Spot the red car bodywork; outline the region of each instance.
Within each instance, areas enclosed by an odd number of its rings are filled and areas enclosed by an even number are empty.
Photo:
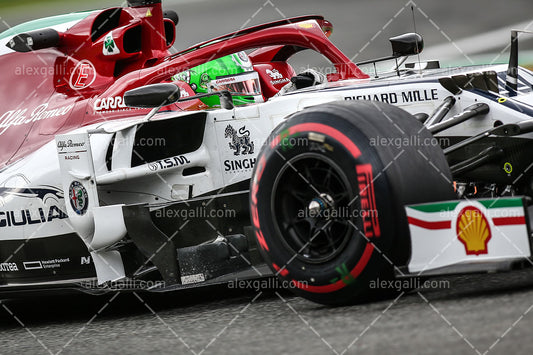
[[[266,70],[278,69],[290,78],[295,73],[285,61],[293,54],[300,50],[309,48],[321,53],[335,65],[337,73],[329,76],[329,80],[368,78],[365,74],[328,40],[324,30],[329,23],[318,16],[299,17],[246,29],[205,42],[173,55],[169,51],[175,39],[174,24],[170,19],[164,19],[161,3],[149,6],[117,8],[94,12],[65,32],[60,34],[59,46],[24,53],[12,52],[1,56],[2,81],[0,91],[0,169],[27,155],[53,139],[54,135],[69,131],[85,125],[147,113],[146,109],[134,109],[125,107],[121,99],[126,91],[140,86],[169,80],[172,75],[214,59],[243,50],[257,49],[249,55],[259,75],[266,100],[286,83],[274,83],[266,74]],[[121,54],[110,56],[103,55],[104,39],[110,31]],[[199,99],[177,104],[176,109],[202,109]],[[186,88],[188,95],[195,95],[191,88]],[[108,19],[112,19],[113,25],[104,25]],[[103,27],[107,31],[100,31],[98,26]],[[45,76],[42,68],[47,68]]]

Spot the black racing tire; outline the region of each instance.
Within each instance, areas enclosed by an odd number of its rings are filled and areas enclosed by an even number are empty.
[[[430,133],[413,116],[401,109],[381,102],[355,102],[337,102],[311,107],[294,114],[274,130],[259,154],[251,182],[250,204],[252,224],[260,252],[271,269],[298,295],[321,304],[340,305],[367,301],[376,295],[377,280],[393,278],[393,267],[406,265],[410,254],[410,242],[404,205],[454,199],[451,174],[442,150]]]

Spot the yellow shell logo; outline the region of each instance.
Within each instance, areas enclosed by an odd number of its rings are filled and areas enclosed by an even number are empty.
[[[488,220],[478,208],[472,206],[468,206],[461,210],[458,216],[456,230],[458,239],[464,244],[467,255],[474,255],[487,254],[488,252],[487,246],[491,236],[491,232]]]

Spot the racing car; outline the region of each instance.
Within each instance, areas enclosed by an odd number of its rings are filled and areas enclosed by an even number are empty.
[[[376,296],[375,281],[458,273],[504,271],[531,265],[531,225],[529,215],[533,185],[533,72],[518,66],[518,31],[512,31],[509,65],[440,68],[439,62],[406,61],[422,51],[424,44],[420,34],[410,33],[391,38],[392,55],[355,64],[329,40],[333,25],[319,15],[299,16],[239,30],[178,51],[172,50],[179,18],[175,11],[164,11],[160,0],[128,0],[128,6],[56,16],[24,23],[0,34],[0,62],[3,74],[0,91],[0,292],[4,294],[73,290],[99,294],[118,289],[164,292],[241,280],[277,276],[298,295],[322,304],[350,304]],[[317,52],[329,61],[334,71],[326,75],[313,70],[296,73],[289,61],[294,55],[304,50]],[[375,63],[393,63],[391,70],[373,71]]]

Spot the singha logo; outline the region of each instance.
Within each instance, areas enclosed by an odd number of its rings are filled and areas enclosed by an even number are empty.
[[[276,69],[271,70],[267,69],[266,72],[273,80],[282,79],[284,78],[282,74]]]
[[[245,126],[241,127],[238,132],[230,125],[228,125],[225,130],[225,138],[230,138],[231,142],[229,143],[229,147],[234,150],[234,155],[238,156],[239,155],[254,154],[254,144],[250,138],[250,131],[246,130]]]

